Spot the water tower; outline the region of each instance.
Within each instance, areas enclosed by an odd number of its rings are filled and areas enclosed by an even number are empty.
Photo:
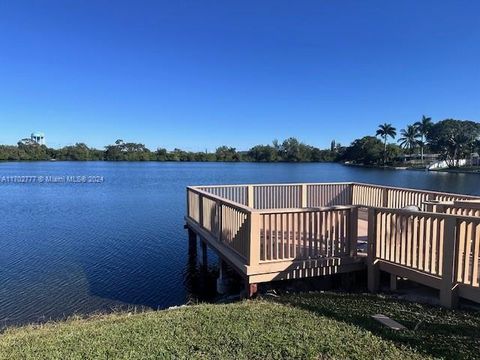
[[[35,141],[37,144],[41,145],[45,145],[45,137],[44,133],[40,132],[33,132],[31,135],[31,140]]]

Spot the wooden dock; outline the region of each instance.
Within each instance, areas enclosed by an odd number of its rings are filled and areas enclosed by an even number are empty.
[[[374,292],[378,290],[380,270],[391,273],[393,288],[398,275],[440,290],[440,299],[443,306],[454,307],[459,296],[480,303],[479,277],[480,249],[480,197],[355,183],[324,183],[320,184],[292,184],[193,186],[187,188],[187,214],[185,218],[191,239],[198,236],[245,279],[249,297],[256,292],[257,284],[275,280],[294,279],[357,271],[368,267],[369,289]],[[362,242],[368,241],[368,253],[358,252]]]

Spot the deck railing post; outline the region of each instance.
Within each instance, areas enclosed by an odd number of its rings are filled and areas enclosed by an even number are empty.
[[[254,189],[253,185],[248,185],[247,188],[247,203],[246,205],[252,208],[254,208]]]
[[[248,265],[253,266],[258,265],[260,261],[260,214],[255,212],[250,212],[248,215],[249,226],[248,249]]]
[[[379,290],[380,280],[380,272],[379,267],[376,260],[376,244],[377,240],[376,227],[376,208],[369,208],[368,213],[368,251],[367,256],[368,278],[368,290],[373,293],[377,292]]]
[[[350,209],[349,218],[349,256],[354,258],[357,254],[358,229],[358,208],[354,207]]]
[[[440,301],[441,305],[451,309],[457,306],[457,295],[455,289],[455,278],[454,280],[455,272],[456,245],[457,225],[457,219],[452,216],[444,219],[443,246],[443,253],[442,282],[440,292]]]
[[[217,239],[220,243],[222,240],[222,205],[220,201],[217,201],[216,203],[217,217]]]
[[[198,204],[199,202],[199,223],[203,228],[204,226],[203,207],[203,197],[200,193],[199,195],[199,199]]]
[[[187,215],[188,217],[192,217],[190,211],[190,190],[187,186],[186,197],[187,211]]]
[[[303,208],[307,207],[307,186],[306,184],[302,184],[301,187],[301,207]]]
[[[424,204],[421,206],[422,210],[422,211],[433,212],[437,212],[437,208],[436,205],[430,204]],[[431,201],[432,202],[436,199],[436,195],[433,193],[428,193],[427,197],[427,201]]]
[[[354,205],[354,199],[355,183],[351,183],[350,185],[349,183],[349,204],[347,205]]]
[[[388,207],[388,188],[384,187],[382,191],[382,197],[383,195],[382,202],[382,206],[384,207]]]

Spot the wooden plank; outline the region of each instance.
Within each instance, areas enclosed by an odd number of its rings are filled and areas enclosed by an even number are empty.
[[[291,264],[283,270],[267,273],[261,271],[257,274],[249,275],[252,282],[259,283],[291,279],[307,278],[310,277],[346,273],[364,270],[366,266],[364,260],[356,262],[331,264],[324,263],[326,264],[323,266],[318,266],[314,265],[310,266],[299,263]]]
[[[376,224],[378,220],[377,215],[375,209],[371,208],[368,213],[368,251],[367,255],[368,275],[368,289],[370,292],[374,292],[378,291],[379,287],[380,274],[378,266],[378,262],[375,258],[377,242]]]
[[[466,222],[464,221],[459,221],[458,223],[457,221],[458,233],[458,242],[456,246],[458,250],[457,255],[457,262],[456,273],[455,278],[456,276],[456,281],[461,282],[463,282],[463,272],[464,268],[463,266],[465,255],[465,236],[463,236],[465,232]]]
[[[414,269],[418,267],[418,254],[419,250],[418,245],[418,234],[419,218],[416,216],[414,216],[412,222],[413,222],[412,237],[413,235],[412,242],[411,265]]]
[[[329,258],[306,259],[284,260],[260,261],[258,265],[249,267],[249,274],[254,274],[276,272],[287,270],[289,266],[296,267],[300,266],[305,267],[310,267],[315,266],[319,267],[332,266],[339,266],[358,262],[363,263],[365,268],[365,257],[358,258],[342,257],[327,257]]]
[[[419,221],[420,219],[418,230],[418,240],[419,244],[418,255],[418,267],[421,271],[425,269],[425,235],[424,237],[425,229],[425,218],[426,217],[423,216],[419,217]]]
[[[467,229],[465,238],[464,240],[466,244],[465,245],[464,267],[463,272],[463,283],[468,284],[470,281],[470,260],[472,248],[472,230],[473,224],[470,222],[466,224]]]
[[[438,220],[440,219],[432,219],[431,226],[431,262],[430,260],[431,272],[433,274],[438,274],[437,271],[437,236]]]
[[[479,285],[479,273],[480,251],[480,224],[475,225],[474,248],[473,264],[472,275],[472,285],[478,287]]]
[[[380,270],[402,277],[407,278],[413,281],[436,289],[440,289],[441,285],[441,278],[421,271],[403,266],[398,264],[392,263],[382,260],[378,260],[378,266]]]

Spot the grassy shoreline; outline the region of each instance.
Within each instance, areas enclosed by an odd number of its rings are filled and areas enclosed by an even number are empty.
[[[361,359],[382,358],[399,359],[448,358],[472,358],[477,355],[480,344],[480,314],[476,312],[454,311],[382,297],[356,294],[308,293],[227,304],[202,304],[161,311],[153,311],[136,314],[118,313],[42,325],[34,325],[7,329],[0,337],[0,359],[156,359],[160,358],[203,359],[274,359],[287,358],[310,359]],[[383,327],[369,317],[377,312],[391,316],[406,326],[408,331],[396,332]]]

